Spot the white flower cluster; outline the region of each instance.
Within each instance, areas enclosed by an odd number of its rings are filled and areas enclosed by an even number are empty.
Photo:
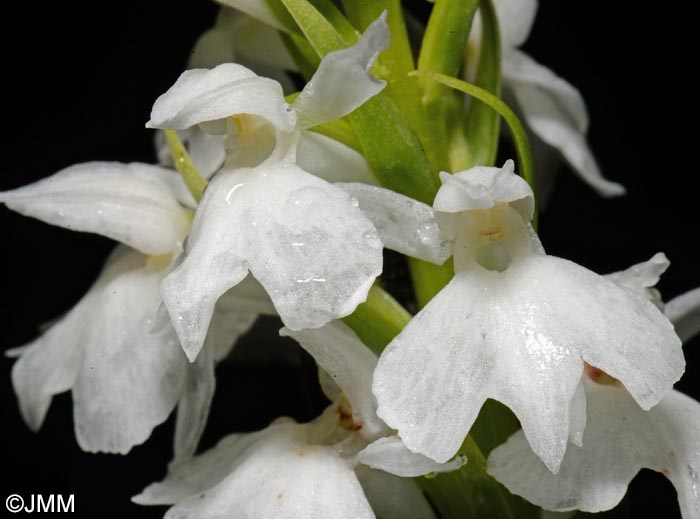
[[[255,38],[229,39],[243,31],[276,41],[279,24],[263,2],[231,2],[248,14],[228,14],[199,41],[193,59],[212,68],[189,69],[155,102],[148,127],[178,132],[208,184],[199,203],[168,164],[164,144],[160,154],[165,165],[90,163],[70,167],[43,181],[0,194],[0,201],[13,210],[68,229],[102,234],[119,242],[98,279],[81,301],[34,342],[9,353],[18,358],[11,374],[23,417],[32,429],[39,429],[55,394],[72,391],[77,441],[85,451],[127,453],[178,407],[174,460],[165,479],[133,498],[139,504],[171,504],[167,518],[431,518],[436,514],[412,477],[460,469],[467,461],[458,451],[487,398],[498,400],[514,411],[523,428],[489,456],[488,472],[513,492],[546,509],[599,511],[616,506],[636,472],[645,467],[665,473],[675,485],[685,519],[700,518],[700,404],[671,389],[685,369],[680,342],[700,330],[700,288],[664,306],[652,287],[669,264],[663,255],[606,278],[568,261],[547,255],[530,223],[535,211],[534,194],[509,161],[501,168],[479,166],[452,174],[444,172],[432,207],[379,186],[362,154],[311,129],[351,113],[386,87],[369,72],[375,58],[391,43],[385,14],[370,25],[354,46],[325,55],[314,75],[292,103],[285,99],[282,84],[231,61],[261,62],[277,74],[292,65],[282,46],[273,60],[255,55]],[[280,333],[297,341],[318,363],[322,387],[332,404],[311,424],[281,419],[259,432],[226,436],[215,448],[195,456],[215,389],[214,367],[261,314],[278,315],[285,326]],[[562,151],[579,173],[604,194],[619,194],[621,187],[602,178],[585,144],[586,116],[578,91],[516,49],[528,34],[536,4],[496,1],[503,32],[503,74],[533,132]],[[453,256],[455,277],[394,338],[378,359],[340,319],[354,313],[381,272],[383,247],[439,265]]]

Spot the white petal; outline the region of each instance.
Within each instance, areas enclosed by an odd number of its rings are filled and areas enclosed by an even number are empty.
[[[243,15],[239,15],[232,34],[235,52],[238,57],[244,57],[254,63],[267,66],[272,69],[296,71],[297,68],[294,61],[276,30],[268,24],[254,18]]]
[[[397,429],[404,443],[410,450],[424,454],[440,462],[448,461],[457,451],[487,396],[483,390],[489,380],[493,364],[494,353],[481,345],[477,326],[480,320],[468,321],[469,312],[455,313],[470,307],[469,295],[476,295],[465,276],[456,275],[450,283],[425,307],[387,347],[381,355],[374,375],[373,390],[379,405],[377,414],[391,427]],[[466,318],[462,327],[461,321]]]
[[[178,403],[174,442],[174,463],[180,463],[190,459],[196,451],[198,444],[206,425],[216,385],[214,370],[214,345],[205,345],[201,354],[188,367],[180,399]]]
[[[186,234],[189,226],[188,217],[176,199],[167,180],[172,175],[171,171],[139,163],[125,164],[113,162],[90,162],[69,167],[47,178],[33,184],[0,194],[0,201],[17,212],[46,222],[73,230],[97,233],[116,240],[137,249],[146,254],[161,254],[173,251]]]
[[[275,425],[258,432],[242,434],[233,434],[225,437],[213,448],[183,463],[171,464],[168,469],[168,474],[163,481],[149,485],[138,495],[131,498],[135,503],[146,505],[169,505],[174,504],[189,496],[195,495],[215,486],[233,471],[241,459],[251,447],[277,432],[279,426]]]
[[[219,296],[242,279],[248,268],[267,291],[285,325],[292,329],[315,328],[351,313],[364,299],[374,279],[381,271],[381,243],[372,225],[351,202],[349,195],[292,164],[272,162],[253,170],[243,169],[219,173],[209,185],[199,206],[188,240],[187,256],[181,266],[163,282],[163,298],[188,356],[193,359],[201,347],[215,303]]]
[[[651,411],[643,412],[624,390],[615,387],[587,383],[588,423],[584,436],[583,447],[569,446],[558,476],[552,475],[529,450],[520,432],[516,433],[503,445],[493,451],[488,461],[488,471],[511,491],[544,508],[563,511],[575,509],[596,512],[612,508],[622,499],[631,480],[641,468],[648,468],[661,472],[669,478],[676,488],[683,516],[687,519],[700,517],[700,496],[697,491],[700,484],[700,438],[697,433],[700,429],[700,404],[677,391],[671,391]]]
[[[206,342],[211,343],[214,351],[214,357],[217,362],[221,360],[229,354],[239,338],[248,332],[260,315],[276,315],[276,312],[268,295],[252,276],[248,275],[245,279],[222,295],[217,302],[207,335]]]
[[[100,280],[99,291],[91,305],[89,320],[85,323],[82,338],[83,357],[73,389],[76,436],[83,450],[126,453],[131,447],[146,440],[155,426],[165,421],[177,402],[182,390],[187,362],[181,351],[173,329],[169,326],[157,332],[151,332],[152,320],[159,301],[159,284],[165,272],[152,270],[145,262],[145,256],[132,252],[120,261],[125,265],[115,264],[109,277]],[[140,257],[142,264],[134,269],[133,261]]]
[[[503,69],[504,79],[512,84],[525,85],[542,89],[546,93],[557,103],[558,109],[562,111],[562,116],[567,118],[574,129],[583,135],[588,131],[589,123],[588,115],[585,103],[580,93],[576,88],[549,69],[536,62],[528,55],[516,49],[504,56]]]
[[[477,166],[470,169],[452,175],[445,172],[440,173],[442,184],[435,198],[433,206],[436,212],[456,213],[476,209],[487,209],[492,207],[497,203],[510,203],[522,217],[525,222],[530,222],[534,213],[534,196],[531,189],[525,180],[514,173],[514,164],[512,160],[507,160],[502,168]]]
[[[352,407],[354,424],[361,426],[360,433],[368,439],[388,430],[384,424],[376,415],[376,400],[371,391],[372,375],[378,359],[345,324],[337,321],[316,329],[294,331],[284,328],[279,332],[283,336],[289,336],[295,339],[308,353],[312,355],[320,367],[327,372],[342,390]]]
[[[299,126],[304,129],[319,125],[339,118],[353,111],[384,88],[387,82],[378,80],[371,75],[370,68],[380,52],[388,48],[390,41],[389,29],[386,23],[386,13],[383,13],[380,17],[369,25],[356,44],[349,48],[328,53],[322,60],[316,72],[304,88],[294,103],[294,107],[299,116]]]
[[[342,143],[324,135],[309,131],[302,131],[297,151],[297,163],[303,169],[329,182],[359,182],[371,185],[379,185],[366,160],[360,153]]]
[[[85,323],[91,321],[90,313],[95,304],[102,286],[113,276],[130,267],[137,268],[142,263],[139,258],[125,247],[117,247],[107,260],[101,276],[88,292],[66,315],[56,320],[38,339],[27,345],[6,352],[6,355],[20,357],[13,367],[12,374],[12,382],[19,401],[20,410],[25,421],[31,429],[36,430],[41,426],[53,396],[67,390],[71,389],[78,374],[83,354]]]
[[[650,260],[634,265],[623,271],[615,272],[605,276],[619,285],[627,288],[633,291],[642,297],[646,297],[660,308],[664,308],[659,292],[653,288],[659,281],[660,277],[668,268],[670,263],[667,257],[662,253],[656,253]]]
[[[12,382],[19,401],[20,410],[25,421],[32,430],[38,430],[42,424],[53,396],[71,388],[77,375],[81,354],[80,341],[86,316],[91,305],[92,292],[89,292],[70,312],[36,340],[22,349],[19,357],[12,370]]]
[[[688,341],[697,334],[700,333],[700,286],[679,296],[666,303],[664,313],[672,322],[682,342]]]
[[[615,196],[624,194],[625,190],[622,185],[607,180],[603,177],[595,160],[586,142],[585,134],[587,130],[588,120],[585,105],[578,91],[551,71],[535,62],[528,56],[518,50],[504,55],[503,67],[504,81],[513,92],[523,113],[528,126],[545,142],[558,149],[581,178],[604,196]]]
[[[281,131],[291,131],[295,125],[295,116],[284,100],[281,86],[276,81],[255,75],[252,71],[240,65],[232,63],[224,63],[210,70],[204,69],[197,69],[185,71],[171,88],[157,99],[153,107],[147,127],[176,130],[182,130],[201,123],[220,120],[236,114],[249,114],[261,117]]]
[[[385,247],[413,257],[437,264],[442,264],[452,255],[452,248],[440,231],[435,219],[435,215],[431,207],[411,198],[386,189],[359,183],[338,183],[336,185],[357,199],[360,208],[372,222],[380,235]]]
[[[407,447],[439,461],[446,461],[456,452],[485,399],[491,397],[509,406],[519,418],[532,447],[552,471],[556,471],[566,447],[570,424],[580,424],[580,402],[572,402],[585,360],[623,382],[643,407],[653,406],[680,376],[684,363],[679,343],[669,323],[650,302],[579,266],[553,257],[532,255],[512,263],[504,273],[482,270],[458,273],[448,286],[429,303],[390,344],[381,357],[375,374],[374,389],[379,405],[378,414],[390,426],[397,429]]]
[[[379,470],[375,470],[359,464],[354,470],[363,488],[365,494],[376,516],[382,519],[437,519],[430,505],[414,479],[396,476]]]
[[[571,403],[570,412],[570,421],[569,442],[573,443],[574,445],[581,446],[586,423],[586,400],[584,386],[582,382],[578,384],[578,385]]]
[[[210,69],[215,67],[220,64],[235,61],[235,56],[233,38],[232,27],[216,23],[217,25],[203,33],[197,40],[191,51],[187,68],[190,69]]]
[[[515,47],[522,45],[529,36],[536,13],[538,4],[537,0],[494,0],[494,6],[497,14],[500,32],[504,48]]]
[[[220,3],[238,10],[274,28],[282,31],[286,31],[284,25],[279,22],[264,0],[216,0]]]
[[[228,462],[230,474],[224,476],[215,486],[202,485],[211,481],[223,471],[205,469],[199,458],[193,460],[193,469],[188,463],[178,468],[179,478],[169,477],[177,488],[180,481],[191,488],[199,486],[202,491],[184,499],[168,511],[166,518],[209,518],[232,517],[258,519],[295,519],[301,517],[317,519],[333,518],[344,519],[369,519],[374,517],[352,468],[329,447],[311,445],[306,442],[307,428],[293,423],[272,425],[264,432],[234,438],[225,445],[217,445],[218,456],[209,458],[223,468],[224,462]],[[236,439],[247,441],[245,450],[241,449]],[[148,488],[143,494],[154,494]],[[136,497],[137,502],[143,502],[141,496]],[[193,480],[194,485],[188,484],[187,479]],[[250,436],[256,436],[252,442]]]
[[[235,62],[253,70],[259,75],[271,78],[280,82],[286,91],[289,80],[284,70],[296,71],[297,68],[282,41],[276,29],[242,12],[231,9],[222,9],[219,13],[215,27],[205,32],[197,41],[192,51],[187,68],[213,68],[221,63]],[[294,91],[293,85],[290,84],[289,93]]]
[[[406,447],[398,436],[391,436],[378,439],[369,445],[357,455],[357,460],[364,465],[403,477],[413,477],[431,473],[444,472],[458,469],[466,462],[466,458],[459,456],[455,459],[446,463],[438,463],[423,455],[412,452]]]

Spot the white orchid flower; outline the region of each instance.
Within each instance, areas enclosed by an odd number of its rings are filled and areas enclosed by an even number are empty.
[[[186,463],[172,468],[165,480],[148,487],[133,500],[140,504],[176,504],[166,513],[166,518],[201,519],[226,516],[242,518],[277,519],[307,517],[347,519],[368,518],[435,518],[431,508],[410,476],[459,468],[464,461],[460,458],[446,464],[439,464],[421,455],[409,452],[376,415],[376,402],[371,392],[371,378],[377,359],[346,326],[337,322],[319,329],[296,332],[283,329],[281,334],[292,336],[314,357],[326,375],[326,387],[336,401],[311,423],[299,424],[289,419],[279,420],[260,432],[229,435],[212,449]]]
[[[374,391],[379,403],[378,415],[399,433],[407,448],[443,462],[455,454],[487,398],[498,400],[513,409],[532,448],[552,472],[557,472],[569,439],[579,444],[585,421],[585,398],[579,382],[585,361],[621,381],[644,410],[653,407],[680,377],[685,365],[679,342],[671,324],[652,303],[642,296],[569,261],[546,255],[529,224],[534,208],[533,193],[524,180],[513,173],[513,163],[509,160],[503,168],[478,167],[452,175],[441,173],[443,183],[433,205],[443,232],[454,241],[455,278],[411,321],[383,352],[375,373]]]
[[[595,383],[598,373],[588,369],[584,377],[587,402],[587,422],[582,445],[568,447],[558,474],[551,474],[528,446],[521,431],[516,433],[504,444],[494,450],[488,459],[488,472],[513,492],[543,508],[554,511],[579,510],[597,513],[615,507],[625,495],[629,483],[643,467],[660,472],[670,479],[676,489],[682,514],[685,519],[700,519],[700,403],[673,389],[650,411],[642,410],[627,391],[613,380],[608,384]],[[685,342],[700,332],[700,287],[683,294],[663,305],[657,290],[652,288],[670,263],[660,252],[649,260],[608,276],[617,283],[646,297],[664,311]],[[638,347],[646,347],[643,341]]]
[[[537,0],[493,0],[500,27],[502,60],[501,67],[504,91],[515,98],[518,107],[531,131],[545,143],[558,150],[578,175],[601,195],[610,197],[624,194],[625,190],[622,185],[605,179],[586,141],[589,122],[585,104],[578,90],[552,71],[536,62],[529,56],[518,49],[526,40],[534,22],[538,4]],[[481,22],[477,15],[469,42],[470,56],[477,57],[481,36]]]
[[[34,184],[0,194],[0,201],[13,210],[68,229],[98,233],[123,243],[111,256],[95,284],[76,306],[32,343],[9,353],[20,357],[13,368],[12,379],[24,419],[34,431],[41,426],[54,394],[72,390],[77,441],[84,450],[125,453],[148,438],[153,428],[164,421],[179,402],[176,448],[177,457],[186,457],[193,452],[204,426],[214,388],[213,363],[252,323],[259,309],[248,305],[250,289],[229,294],[220,301],[206,354],[194,364],[188,364],[172,326],[167,322],[156,331],[153,325],[160,300],[159,287],[180,250],[190,224],[188,207],[193,202],[180,178],[171,171],[143,164],[104,163],[78,164]]]
[[[227,163],[207,187],[196,213],[182,264],[162,282],[162,296],[188,358],[194,359],[201,348],[215,304],[220,295],[251,273],[265,287],[285,325],[291,329],[315,328],[352,313],[365,296],[382,267],[382,242],[376,226],[358,207],[360,202],[347,192],[303,170],[294,158],[300,130],[346,115],[385,87],[370,75],[369,68],[379,52],[387,47],[390,38],[384,16],[372,23],[355,46],[328,54],[293,105],[286,104],[279,84],[232,63],[209,70],[187,70],[169,90],[155,102],[149,127],[178,130],[198,125],[210,132],[228,131],[230,137]],[[426,206],[415,201],[405,204],[395,202],[410,200],[386,190],[386,204],[414,210],[413,221],[426,217],[423,227],[428,228],[433,215],[425,213]],[[436,226],[434,234],[420,236],[415,230],[407,240],[441,242]],[[435,258],[430,251],[423,259],[442,263],[448,254]]]
[[[700,496],[697,489],[700,485],[700,403],[675,390],[671,390],[649,411],[643,411],[624,388],[592,382],[586,378],[587,420],[582,446],[570,445],[563,460],[559,473],[554,476],[529,448],[522,431],[511,436],[507,442],[492,452],[488,462],[488,472],[510,490],[538,506],[555,511],[578,510],[589,512],[598,512],[610,509],[617,505],[625,495],[629,483],[642,468],[648,468],[662,473],[672,482],[677,492],[683,519],[698,519],[700,515]]]

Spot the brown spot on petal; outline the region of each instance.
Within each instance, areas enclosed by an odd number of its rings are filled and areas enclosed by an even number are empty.
[[[668,478],[670,478],[670,472],[666,469],[661,469],[660,472],[665,476]]]
[[[584,370],[586,374],[593,381],[599,384],[606,385],[620,385],[619,381],[607,374],[602,370],[584,362]]]
[[[276,496],[277,500],[281,500],[283,497],[283,493],[278,493]]]

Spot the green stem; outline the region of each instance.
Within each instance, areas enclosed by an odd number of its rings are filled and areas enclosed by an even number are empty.
[[[172,130],[165,130],[164,134],[174,160],[175,167],[182,177],[189,190],[197,202],[201,201],[202,194],[208,182],[199,172],[189,156],[182,142],[176,132]]]
[[[372,351],[379,355],[387,345],[408,323],[412,317],[410,313],[387,292],[375,283],[371,288],[365,302],[359,305],[353,314],[342,319]]]

